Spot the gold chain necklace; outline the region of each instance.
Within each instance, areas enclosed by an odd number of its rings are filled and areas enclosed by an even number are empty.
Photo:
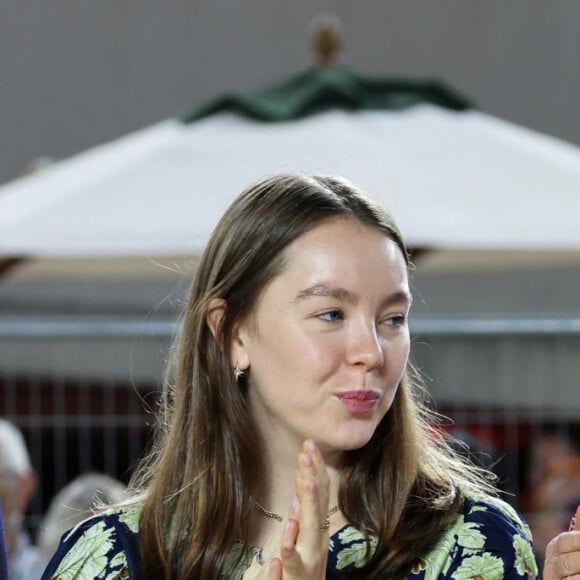
[[[259,503],[260,502],[255,501],[254,506],[256,510],[266,517],[282,522],[284,518],[280,515],[274,512],[267,509]],[[328,529],[330,526],[330,517],[338,512],[338,504],[329,510],[324,524],[320,525],[320,529],[323,531]]]

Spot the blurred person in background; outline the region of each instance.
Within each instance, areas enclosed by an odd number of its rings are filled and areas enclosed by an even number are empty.
[[[576,508],[575,515],[571,521],[567,532],[563,532],[559,534],[548,543],[546,551],[542,576],[543,580],[559,580],[565,578],[571,580],[578,580],[580,577],[580,504]]]
[[[6,420],[0,418],[0,496],[4,521],[6,547],[10,580],[33,580],[41,577],[45,562],[39,549],[31,544],[30,538],[23,526],[24,516],[31,500],[36,490],[37,482],[36,474],[32,468],[27,448],[21,432],[13,424]]]
[[[1,505],[0,501],[0,579],[8,578],[7,556],[6,554],[5,535]]]
[[[555,423],[543,425],[532,441],[529,460],[529,478],[524,492],[526,507],[526,514],[534,539],[534,546],[539,563],[541,564],[548,543],[566,527],[571,515],[580,503],[580,427],[576,425],[560,425]]]
[[[99,506],[117,504],[121,502],[125,496],[126,486],[121,482],[105,474],[90,472],[78,476],[59,491],[52,499],[40,526],[37,543],[47,562],[56,550],[63,534],[78,523],[95,513]]]

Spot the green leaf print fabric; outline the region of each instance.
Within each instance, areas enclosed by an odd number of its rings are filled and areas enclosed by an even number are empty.
[[[416,561],[407,578],[411,580],[496,580],[537,579],[538,575],[528,527],[508,504],[498,499],[489,498],[484,501],[465,500],[462,511],[451,525],[446,528],[432,550]],[[88,580],[145,579],[138,550],[138,532],[139,510],[135,507],[109,510],[82,523],[64,535],[57,552],[44,573],[42,580]],[[342,570],[363,565],[367,556],[367,544],[362,534],[352,526],[346,526],[331,537],[326,580],[339,580]],[[250,550],[240,566],[230,569],[227,575],[228,580],[240,580],[256,550]],[[376,549],[376,539],[370,538],[370,553]],[[232,556],[238,555],[241,548],[239,543],[233,548]]]

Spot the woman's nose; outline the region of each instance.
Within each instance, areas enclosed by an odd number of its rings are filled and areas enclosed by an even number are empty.
[[[384,365],[384,352],[375,325],[369,326],[363,328],[359,328],[353,335],[349,351],[349,360],[350,364],[357,365],[365,368],[365,370],[370,370]]]

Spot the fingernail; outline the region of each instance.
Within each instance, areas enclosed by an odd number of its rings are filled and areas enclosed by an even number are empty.
[[[309,449],[313,452],[315,452],[317,451],[317,447],[314,441],[315,440],[310,439],[307,441],[307,445]]]
[[[576,518],[574,515],[571,519],[568,531],[574,531],[576,528]]]
[[[313,465],[313,461],[310,455],[306,454],[304,454],[303,457],[304,464],[307,466],[311,466]]]
[[[292,503],[292,508],[293,514],[298,514],[300,504],[297,498],[294,498],[293,502]]]

